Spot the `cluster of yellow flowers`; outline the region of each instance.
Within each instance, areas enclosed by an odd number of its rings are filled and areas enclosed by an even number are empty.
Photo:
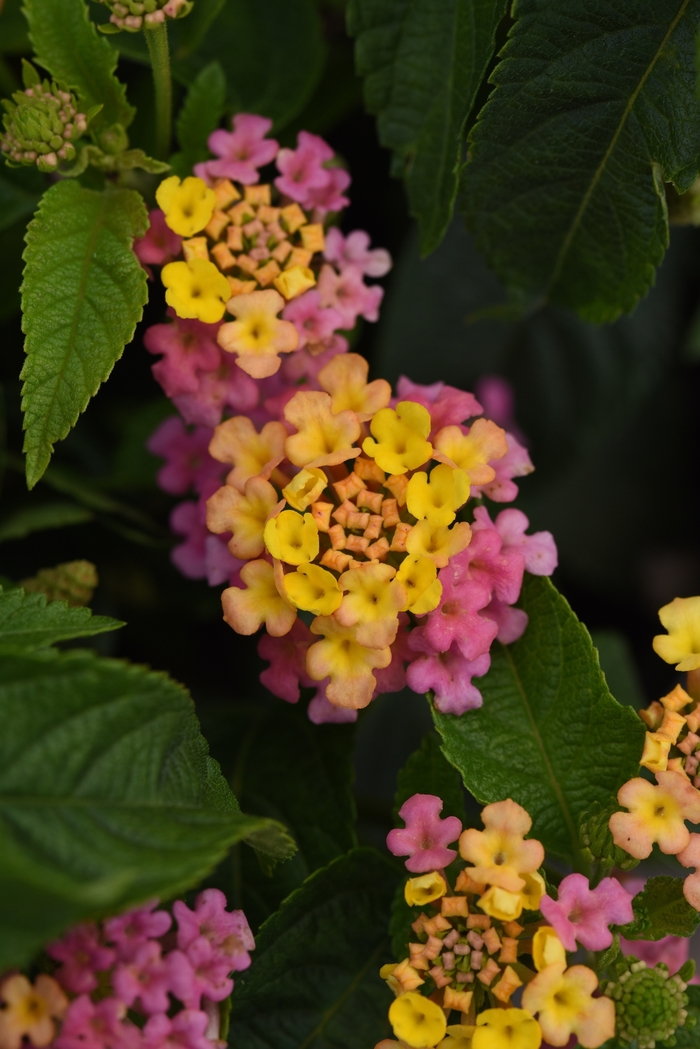
[[[690,834],[685,821],[700,822],[700,776],[698,770],[700,753],[700,597],[678,598],[659,610],[659,618],[669,633],[654,637],[654,650],[667,662],[676,664],[676,670],[687,671],[687,691],[679,684],[669,693],[639,713],[648,729],[640,764],[656,775],[656,786],[640,776],[629,780],[618,792],[618,802],[629,811],[612,814],[610,826],[615,844],[640,860],[649,856],[655,842],[665,854],[674,855],[684,867],[698,867],[698,872],[685,877],[684,892],[690,904],[700,910],[700,834]]]
[[[537,1049],[543,1038],[552,1045],[564,1046],[573,1033],[585,1049],[594,1049],[615,1034],[614,1002],[604,997],[593,998],[599,982],[593,970],[583,965],[567,966],[566,951],[556,931],[535,914],[518,922],[524,911],[536,912],[547,887],[538,871],[545,857],[542,843],[525,837],[533,824],[526,810],[510,799],[486,806],[481,814],[486,830],[466,829],[459,838],[459,853],[471,865],[461,869],[451,890],[444,871],[435,871],[407,880],[404,898],[410,906],[432,904],[433,914],[422,912],[412,925],[417,941],[409,944],[409,958],[383,967],[381,973],[396,995],[388,1014],[399,1046],[414,1049]],[[428,998],[416,991],[425,982],[424,976],[431,978],[437,990]],[[520,1009],[509,1007],[512,994],[525,983]],[[375,1049],[397,1049],[397,1041],[384,1040]],[[536,972],[523,965],[520,955],[530,955]],[[460,1014],[457,1024],[448,1024],[452,1010]]]
[[[249,560],[239,573],[247,588],[231,587],[222,594],[225,620],[240,634],[254,634],[263,623],[273,637],[289,633],[300,610],[315,615],[310,631],[323,638],[307,650],[306,670],[313,680],[331,679],[325,695],[337,706],[358,709],[370,703],[376,682],[372,671],[389,665],[402,611],[423,614],[437,608],[443,591],[436,572],[470,544],[471,527],[455,517],[470,495],[470,484],[487,484],[496,474],[490,463],[507,452],[505,432],[491,421],[479,418],[466,434],[460,426],[444,426],[431,439],[430,412],[421,404],[405,400],[390,408],[391,387],[383,380],[367,383],[368,363],[356,354],[341,354],[318,373],[322,391],[298,391],[284,407],[284,422],[271,421],[258,433],[249,418],[239,415],[218,425],[210,446],[211,456],[233,467],[225,484],[208,501],[207,524],[212,533],[233,533],[228,547],[235,557]],[[288,478],[279,467],[285,459],[300,471]]]
[[[323,223],[312,223],[297,202],[281,207],[271,205],[271,185],[259,184],[237,188],[230,179],[217,179],[212,187],[193,175],[182,180],[174,175],[161,183],[155,196],[170,229],[182,237],[183,260],[171,262],[163,267],[161,278],[166,289],[166,301],[181,318],[194,318],[207,323],[219,323],[227,310],[237,319],[222,326],[218,340],[225,350],[238,355],[237,365],[257,379],[274,373],[279,368],[279,354],[297,349],[298,334],[294,325],[277,317],[287,303],[316,285],[316,275],[311,263],[318,270],[325,244]]]

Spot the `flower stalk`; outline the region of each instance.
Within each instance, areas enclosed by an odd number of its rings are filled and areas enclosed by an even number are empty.
[[[166,22],[144,31],[154,78],[156,119],[156,130],[154,154],[159,159],[166,159],[170,152],[172,113],[172,85],[167,27]]]

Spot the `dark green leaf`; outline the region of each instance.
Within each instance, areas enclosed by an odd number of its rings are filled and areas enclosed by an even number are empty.
[[[468,222],[491,266],[505,282],[539,301],[547,300],[577,310],[582,317],[596,322],[609,321],[632,308],[650,287],[669,240],[663,180],[671,181],[682,192],[697,178],[700,149],[700,107],[696,93],[695,37],[700,21],[699,0],[641,0],[637,3],[612,5],[605,0],[519,0],[515,10],[516,20],[491,81],[496,85],[470,136],[469,162],[464,173],[464,204]]]
[[[431,731],[424,738],[419,749],[411,755],[398,777],[393,816],[395,825],[402,826],[397,813],[406,800],[414,794],[418,793],[438,795],[444,803],[440,818],[456,815],[464,825],[466,821],[463,790],[459,775],[455,768],[448,763],[441,751],[438,737]]]
[[[24,537],[34,532],[84,523],[93,519],[93,514],[88,510],[74,503],[57,501],[34,506],[30,506],[18,511],[0,522],[0,542]]]
[[[639,861],[620,848],[615,844],[609,828],[610,816],[621,809],[615,797],[611,797],[607,803],[594,802],[588,810],[579,816],[579,838],[581,845],[581,854],[588,863],[597,864],[600,871],[608,873],[614,866],[626,871],[636,867]]]
[[[30,49],[27,23],[22,13],[22,0],[6,0],[0,11],[0,54],[16,54],[27,53]]]
[[[176,121],[177,140],[182,151],[171,158],[171,165],[174,172],[182,177],[191,174],[194,164],[209,157],[207,142],[209,135],[218,125],[224,111],[226,91],[226,79],[221,64],[216,60],[203,68],[190,87]]]
[[[633,899],[633,907],[636,917],[632,923],[619,929],[623,936],[629,940],[658,940],[668,935],[687,937],[693,933],[700,923],[700,914],[688,903],[683,893],[684,879],[664,875],[650,878],[642,891]]]
[[[434,713],[435,724],[443,737],[443,753],[460,770],[466,787],[482,804],[511,797],[525,807],[533,818],[533,836],[541,840],[547,850],[572,859],[578,843],[578,817],[596,801],[605,802],[637,771],[644,740],[644,726],[632,709],[620,706],[610,695],[589,634],[548,579],[526,576],[520,601],[530,620],[524,636],[511,647],[493,645],[491,670],[480,682],[484,706],[459,717]]]
[[[597,973],[601,973],[610,965],[614,962],[620,953],[619,932],[613,932],[613,941],[610,947],[603,951],[595,966]]]
[[[464,127],[493,53],[496,28],[506,12],[507,0],[435,0],[430,5],[418,0],[351,0],[348,10],[348,30],[357,38],[356,55],[358,73],[365,77],[365,100],[368,110],[377,115],[380,143],[394,151],[397,165],[404,169],[411,212],[418,219],[423,255],[434,249],[443,237],[451,217],[464,150]]]
[[[229,706],[205,725],[205,733],[215,740],[225,774],[245,811],[279,820],[290,828],[299,849],[292,860],[277,866],[266,863],[267,876],[261,879],[259,860],[246,850],[241,854],[242,902],[250,920],[257,925],[278,908],[281,901],[302,883],[306,877],[355,845],[355,810],[351,789],[353,772],[351,759],[355,726],[316,726],[309,721],[302,705],[288,705],[277,702],[270,709],[238,704],[233,712]]]
[[[43,197],[38,212],[27,230],[22,300],[27,359],[22,372],[27,482],[32,488],[47,468],[55,442],[65,437],[101,383],[105,381],[133,334],[147,298],[146,275],[132,250],[133,238],[144,234],[149,222],[141,196],[132,190],[111,190],[101,193],[86,189],[74,182],[65,181],[52,186]]]
[[[105,616],[93,616],[89,608],[71,607],[62,601],[47,602],[44,593],[26,594],[20,587],[5,591],[0,588],[0,648],[3,653],[29,651],[48,646],[60,641],[92,636],[117,629],[125,623]]]
[[[233,842],[271,831],[269,820],[242,815],[216,763],[209,757],[187,691],[164,675],[111,660],[99,660],[90,651],[46,652],[0,658],[0,718],[4,727],[0,742],[0,967],[21,964],[64,926],[98,912],[112,911],[151,897],[168,897],[194,884],[213,868]],[[72,609],[69,614],[88,615],[82,610]]]
[[[229,1045],[257,1049],[365,1049],[390,1034],[386,1015],[392,996],[377,974],[381,965],[390,959],[387,917],[397,877],[395,869],[371,849],[356,849],[311,876],[258,931],[254,966],[236,978],[236,992],[232,999]]]
[[[104,106],[91,123],[91,131],[99,132],[117,124],[128,127],[136,111],[127,103],[125,89],[114,74],[118,55],[100,35],[90,20],[85,0],[24,0],[24,11],[29,23],[31,40],[36,54],[36,60],[56,79],[76,92],[81,103],[87,108],[100,104]]]

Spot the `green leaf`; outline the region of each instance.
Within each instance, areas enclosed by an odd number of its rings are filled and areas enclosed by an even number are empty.
[[[178,142],[182,151],[171,158],[171,165],[174,172],[182,177],[191,174],[194,164],[209,158],[207,140],[212,131],[217,127],[224,111],[226,91],[226,80],[222,66],[218,61],[213,61],[201,70],[189,89],[176,121],[176,132]]]
[[[232,1000],[229,1045],[258,1049],[365,1049],[391,1033],[386,1018],[392,996],[377,974],[381,965],[390,959],[387,916],[397,878],[394,868],[373,850],[364,848],[352,851],[311,876],[262,927],[256,937],[255,965],[236,978],[236,992]]]
[[[635,921],[620,929],[621,934],[628,940],[656,941],[668,935],[684,937],[691,936],[700,923],[700,914],[688,903],[683,893],[684,879],[663,875],[648,879],[644,888],[633,900],[633,908],[636,916]]]
[[[595,801],[588,810],[579,816],[579,838],[581,845],[580,853],[588,863],[597,864],[607,874],[614,866],[626,871],[635,868],[639,861],[620,848],[615,844],[609,828],[610,816],[621,809],[615,797],[611,797],[605,805]]]
[[[355,735],[354,725],[314,725],[308,719],[303,704],[284,705],[277,702],[266,708],[238,704],[233,712],[228,704],[220,717],[210,714],[211,721],[205,721],[205,735],[214,739],[224,772],[245,811],[278,820],[290,828],[298,848],[292,859],[278,866],[266,862],[267,877],[261,878],[259,859],[245,850],[240,857],[240,872],[242,879],[242,904],[252,923],[259,924],[278,908],[282,900],[302,884],[306,877],[356,845],[354,801],[352,795],[352,752]]]
[[[133,238],[144,234],[149,224],[142,199],[136,191],[121,189],[94,192],[68,180],[50,187],[27,231],[22,302],[27,359],[22,372],[27,482],[31,489],[46,470],[55,442],[65,437],[101,383],[105,381],[133,334],[147,298],[146,275],[132,250]]]
[[[70,923],[154,897],[169,897],[196,883],[219,862],[233,842],[271,830],[269,820],[243,815],[202,738],[188,692],[164,675],[117,661],[98,659],[90,651],[45,652],[0,658],[0,718],[4,727],[0,742],[0,967],[25,963],[35,950]]]
[[[672,181],[679,191],[686,191],[697,177],[700,148],[700,108],[696,92],[696,33],[700,24],[699,0],[641,0],[633,4],[611,4],[604,0],[517,0],[516,19],[491,80],[496,86],[470,135],[469,159],[463,180],[465,214],[490,265],[504,281],[538,301],[549,301],[577,310],[584,319],[607,322],[632,309],[650,286],[668,243],[668,224],[663,181]]]
[[[104,106],[91,123],[91,131],[100,132],[118,123],[127,128],[132,121],[136,111],[127,103],[125,88],[114,75],[118,56],[104,38],[100,37],[95,26],[90,20],[85,0],[24,0],[24,11],[30,26],[30,38],[36,53],[36,61],[50,72],[51,76],[76,92],[81,103],[87,108],[100,104]]]
[[[430,5],[418,0],[351,0],[348,10],[348,29],[357,38],[356,55],[358,73],[365,77],[365,101],[367,109],[378,116],[379,142],[394,151],[396,171],[405,171],[410,210],[419,222],[422,255],[434,249],[443,237],[452,214],[464,151],[464,127],[493,54],[495,32],[507,9],[507,0],[435,0]]]
[[[589,633],[548,579],[526,575],[520,603],[530,618],[524,637],[511,646],[493,645],[491,670],[480,682],[484,706],[459,718],[434,711],[434,720],[442,737],[445,756],[461,772],[465,785],[481,804],[511,797],[525,807],[533,819],[532,835],[540,840],[548,851],[572,859],[578,846],[578,818],[596,801],[603,803],[637,772],[644,739],[644,726],[632,709],[620,706],[609,693]]]
[[[19,54],[30,50],[27,24],[21,9],[23,0],[6,0],[0,9],[0,54]]]
[[[85,523],[95,518],[91,511],[67,501],[57,501],[23,508],[0,522],[0,542],[24,537],[35,532],[78,524]]]
[[[394,802],[393,817],[395,825],[400,826],[399,809],[408,798],[417,793],[438,795],[444,803],[440,818],[456,815],[464,825],[466,820],[463,789],[459,774],[454,767],[449,764],[442,753],[437,735],[431,731],[423,738],[420,748],[412,754],[399,774]]]
[[[89,608],[68,606],[64,601],[47,602],[44,593],[27,594],[20,588],[3,591],[0,586],[0,651],[5,654],[9,652],[26,652],[48,646],[60,641],[92,636],[117,629],[125,625],[122,621],[106,617],[93,615]]]

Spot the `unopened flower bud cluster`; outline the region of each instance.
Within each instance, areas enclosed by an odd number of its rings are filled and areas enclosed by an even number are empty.
[[[4,118],[5,133],[0,135],[0,148],[10,162],[14,164],[36,164],[40,171],[51,172],[57,170],[60,161],[72,161],[77,153],[73,144],[87,129],[87,119],[85,114],[78,112],[75,96],[68,91],[61,90],[56,84],[43,81],[12,95],[13,101],[2,100],[6,111]]]
[[[101,0],[110,10],[110,23],[118,29],[133,32],[156,27],[165,23],[166,18],[173,19],[183,17],[189,13],[193,6],[192,0]]]
[[[636,1040],[639,1049],[654,1049],[657,1042],[673,1044],[672,1040],[677,1028],[685,1026],[688,1019],[688,996],[684,993],[687,985],[678,973],[671,977],[667,966],[661,962],[651,969],[646,963],[631,956],[625,960],[625,967],[615,980],[603,981],[600,986],[604,994],[615,1002],[617,1037],[621,1042],[630,1043]]]

